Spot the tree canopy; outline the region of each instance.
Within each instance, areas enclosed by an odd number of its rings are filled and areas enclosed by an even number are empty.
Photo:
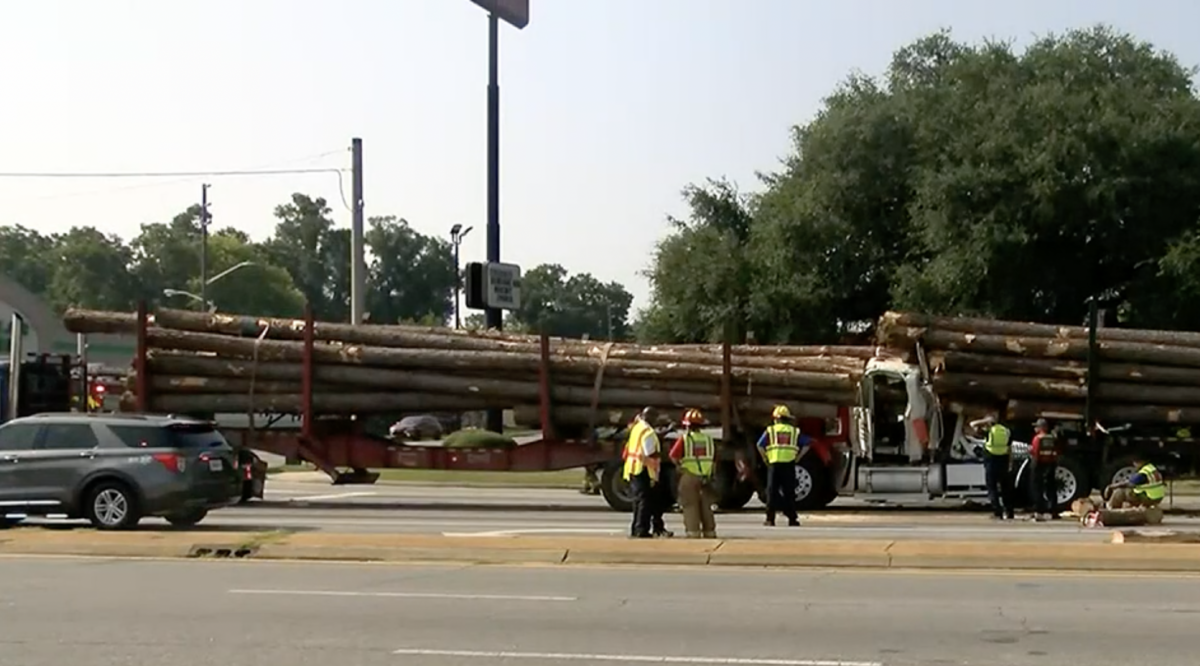
[[[851,75],[827,98],[814,120],[794,128],[792,149],[779,171],[761,176],[763,190],[746,196],[724,180],[686,189],[690,212],[659,244],[648,272],[654,298],[639,324],[639,336],[649,340],[715,340],[726,334],[769,342],[832,342],[852,335],[889,308],[1079,324],[1093,296],[1118,311],[1123,326],[1200,329],[1200,311],[1191,306],[1200,294],[1200,106],[1191,86],[1194,72],[1148,44],[1102,26],[1040,39],[1020,53],[1007,43],[964,44],[941,31],[898,50],[883,76]]]
[[[143,224],[139,234],[128,241],[90,227],[76,227],[62,234],[45,235],[24,226],[0,226],[0,266],[5,273],[61,310],[69,306],[129,310],[142,298],[152,306],[197,307],[196,299],[172,291],[200,294],[200,206],[192,206],[165,223]],[[221,311],[270,316],[300,316],[309,301],[318,320],[345,321],[349,320],[350,280],[350,232],[334,226],[326,200],[298,193],[274,210],[274,234],[258,243],[243,232],[232,228],[210,228],[208,247],[209,301]],[[455,277],[453,249],[448,239],[420,234],[399,216],[370,217],[364,239],[368,254],[366,305],[370,323],[416,322],[428,325],[446,325],[453,315]],[[620,283],[605,283],[586,273],[571,275],[562,266],[546,264],[532,268],[524,274],[522,308],[506,317],[506,327],[568,336],[623,339],[630,335],[629,319],[632,296]],[[245,261],[250,264],[214,281],[210,278]],[[467,326],[481,324],[482,316],[467,315]]]

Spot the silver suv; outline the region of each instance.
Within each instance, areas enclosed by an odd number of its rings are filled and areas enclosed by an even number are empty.
[[[13,420],[0,426],[0,524],[10,525],[30,516],[85,518],[101,530],[131,529],[145,516],[162,517],[177,527],[194,526],[212,509],[238,502],[241,494],[241,480],[235,451],[211,423],[183,417],[147,415],[66,413],[34,415]]]

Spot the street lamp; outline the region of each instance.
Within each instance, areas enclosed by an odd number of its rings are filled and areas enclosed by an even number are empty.
[[[450,230],[450,234],[453,247],[454,277],[455,275],[454,293],[455,329],[461,329],[460,306],[460,286],[461,282],[460,267],[460,247],[462,240],[473,228],[473,226],[465,228],[460,224],[454,224]]]
[[[162,291],[163,295],[169,297],[180,296],[184,296],[201,303],[201,309],[211,313],[216,311],[216,305],[210,303],[207,297],[207,288],[221,279],[235,272],[244,268],[256,265],[254,261],[242,261],[219,273],[205,280],[201,286],[201,294],[199,295],[183,290],[167,288]]]

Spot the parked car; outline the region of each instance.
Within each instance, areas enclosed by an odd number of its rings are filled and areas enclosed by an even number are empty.
[[[239,502],[243,492],[243,473],[235,451],[211,423],[184,417],[152,415],[65,413],[46,413],[15,419],[0,426],[0,522],[11,524],[30,516],[59,516],[88,519],[98,530],[130,529],[146,516],[162,517],[175,526],[195,526],[213,509]]]

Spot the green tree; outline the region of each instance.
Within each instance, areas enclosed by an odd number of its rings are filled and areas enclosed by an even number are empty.
[[[285,269],[270,262],[266,252],[261,246],[253,244],[243,232],[231,229],[222,229],[210,235],[208,244],[209,274],[210,278],[243,262],[251,263],[210,283],[206,295],[210,303],[220,311],[280,317],[299,317],[303,315],[305,302],[304,296],[294,284],[290,275]],[[200,294],[200,278],[196,276],[189,280],[187,290],[194,294]]]
[[[126,310],[132,307],[136,291],[131,273],[133,253],[119,237],[104,234],[93,227],[75,227],[66,233],[55,236],[51,259],[52,276],[44,294],[52,305],[60,309],[75,306],[100,309]]]
[[[20,225],[0,227],[0,272],[7,276],[35,294],[46,294],[53,275],[53,256],[54,240],[32,229]]]
[[[963,44],[940,32],[900,49],[883,77],[851,76],[829,96],[813,121],[794,129],[792,152],[779,172],[763,176],[763,191],[744,202],[751,232],[745,242],[705,217],[705,208],[692,203],[693,219],[662,241],[650,271],[654,298],[638,330],[647,336],[682,340],[713,336],[721,319],[712,312],[738,313],[737,284],[750,286],[739,317],[762,341],[835,342],[890,307],[1069,323],[1082,322],[1090,295],[1115,301],[1127,326],[1200,328],[1200,314],[1187,301],[1200,293],[1200,103],[1192,92],[1192,73],[1171,56],[1129,36],[1099,27],[1041,39],[1021,53],[1004,43]]]
[[[521,280],[521,304],[512,319],[515,326],[533,332],[544,332],[557,336],[621,340],[630,337],[629,314],[633,296],[618,282],[602,282],[589,273],[570,274],[559,264],[542,264],[524,273]]]
[[[347,321],[349,317],[349,231],[335,229],[326,200],[295,192],[290,202],[277,207],[274,214],[278,221],[272,238],[263,244],[269,263],[285,268],[294,284],[313,307],[314,315],[319,319],[329,321]]]
[[[372,256],[368,269],[369,287],[366,299],[370,322],[386,323],[426,321],[443,325],[453,313],[453,291],[455,279],[452,247],[447,240],[422,234],[412,229],[406,220],[394,216],[370,217],[364,240]]]

